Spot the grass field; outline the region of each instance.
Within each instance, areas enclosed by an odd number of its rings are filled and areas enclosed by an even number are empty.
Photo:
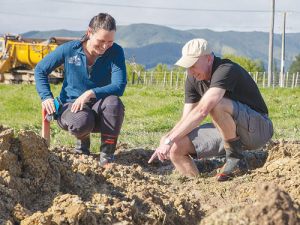
[[[162,135],[170,130],[175,124],[180,119],[184,102],[184,94],[183,89],[175,89],[152,86],[127,86],[125,93],[121,98],[125,106],[125,117],[120,136],[120,142],[127,143],[134,148],[154,149],[157,145]],[[0,84],[0,124],[6,125],[15,129],[16,135],[19,129],[29,129],[41,134],[41,101],[37,93],[34,85],[8,85]],[[283,139],[291,138],[300,139],[300,92],[299,88],[294,89],[280,88],[272,89],[270,88],[260,89],[269,109],[269,113],[274,125],[275,130],[274,139],[285,138]],[[67,132],[60,129],[56,122],[51,122],[51,145],[75,145],[75,138],[71,136]],[[99,134],[92,134],[92,151],[99,151]],[[57,85],[51,85],[51,90],[56,97],[59,93],[61,88],[61,84]],[[203,122],[210,122],[210,118],[208,118]]]

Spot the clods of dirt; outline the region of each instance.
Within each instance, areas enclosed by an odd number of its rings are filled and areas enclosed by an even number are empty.
[[[56,146],[48,148],[44,139],[34,132],[29,130],[19,130],[15,138],[15,131],[11,128],[0,125],[0,224],[10,225],[41,224],[45,225],[88,224],[180,224],[300,224],[300,212],[299,208],[300,198],[299,188],[300,182],[297,178],[300,171],[300,141],[294,140],[275,140],[270,142],[262,149],[245,153],[250,166],[249,173],[227,182],[217,182],[215,176],[221,169],[224,164],[224,157],[220,156],[195,162],[201,173],[197,178],[193,179],[179,175],[170,162],[161,163],[157,158],[151,165],[147,163],[154,151],[142,149],[129,149],[126,144],[120,144],[115,155],[115,162],[104,169],[99,167],[99,153],[94,153],[90,156],[78,156],[73,154],[73,147],[63,146]]]

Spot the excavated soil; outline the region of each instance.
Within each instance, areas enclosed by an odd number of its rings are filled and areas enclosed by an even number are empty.
[[[162,163],[156,159],[152,164],[146,163],[154,151],[141,149],[131,149],[125,144],[119,144],[115,157],[115,163],[111,164],[105,169],[99,167],[99,153],[81,157],[73,155],[73,147],[59,146],[48,148],[44,139],[32,131],[19,130],[16,135],[13,129],[0,125],[0,224],[7,225],[15,224],[26,225],[38,224],[45,225],[80,225],[113,224],[117,225],[134,224],[177,224],[201,225],[208,224],[238,224],[265,225],[300,224],[300,178],[300,140],[273,140],[260,150],[245,153],[250,166],[250,173],[226,182],[217,182],[215,176],[222,168],[224,164],[224,157],[197,160],[196,163],[201,173],[196,179],[190,179],[177,173],[170,162]]]

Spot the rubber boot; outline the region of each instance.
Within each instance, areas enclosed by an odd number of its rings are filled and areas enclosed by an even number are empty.
[[[114,161],[114,153],[116,149],[116,146],[118,137],[110,137],[101,135],[101,139],[100,154],[100,165],[103,169],[104,168],[108,165]]]
[[[87,136],[87,137],[83,139],[78,139],[77,137],[77,141],[76,145],[75,150],[74,149],[75,154],[79,154],[82,155],[82,154],[86,155],[90,155],[90,135]]]
[[[216,178],[219,181],[226,181],[236,176],[241,175],[247,172],[248,168],[248,164],[245,157],[242,153],[243,149],[242,143],[240,137],[238,137],[238,139],[232,141],[226,142],[224,143],[226,154],[226,164],[224,169],[222,173],[218,174]]]

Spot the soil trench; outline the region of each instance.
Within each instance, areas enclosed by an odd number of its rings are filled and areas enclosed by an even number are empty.
[[[121,225],[126,224],[169,224],[173,225],[182,224],[196,225],[213,224],[249,224],[253,225],[268,224],[300,224],[300,157],[300,140],[273,140],[261,149],[245,152],[250,168],[249,173],[225,182],[216,182],[215,175],[222,170],[225,160],[224,156],[198,160],[194,160],[201,173],[195,180],[179,175],[169,161],[162,163],[157,159],[148,165],[148,161],[154,150],[132,149],[123,143],[119,144],[115,156],[115,162],[104,169],[99,167],[99,153],[94,153],[90,156],[78,156],[73,154],[74,148],[66,146],[56,146],[48,148],[45,139],[34,132],[29,130],[19,130],[16,136],[14,130],[0,124],[0,225],[29,225],[33,224],[50,225],[87,225],[110,224]]]

